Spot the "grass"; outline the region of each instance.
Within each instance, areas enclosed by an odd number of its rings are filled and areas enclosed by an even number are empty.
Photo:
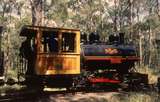
[[[23,88],[25,87],[17,84],[12,85],[8,85],[4,84],[6,85],[0,86],[0,96],[4,96],[8,94],[9,93],[13,93],[22,89]]]
[[[9,69],[11,70],[8,70],[7,74],[6,77],[7,75],[6,80],[10,78],[11,78],[16,81],[18,81],[17,76],[17,71],[12,69],[13,70]]]
[[[124,95],[120,94],[113,96],[111,96],[115,98],[110,98],[112,99],[108,101],[113,102],[114,101],[115,102],[116,99],[116,102],[159,102],[160,98],[160,97],[157,93],[153,92],[148,93],[138,92],[131,92],[129,93]]]
[[[157,95],[157,93],[148,94],[146,93],[130,93],[128,97],[126,98],[126,102],[158,102],[158,98],[159,98]]]
[[[160,73],[157,72],[159,72],[158,69],[150,68],[147,66],[136,66],[136,70],[141,73],[148,74],[149,84],[153,84],[157,83],[157,79],[160,75]]]
[[[2,85],[0,87],[0,96],[3,96],[7,94],[8,93],[10,93],[21,90],[24,86],[17,84],[10,85],[6,84]],[[6,76],[5,81],[6,82],[8,83],[9,81],[12,82],[17,82],[18,80],[17,79],[17,75],[16,70],[8,70],[7,74],[4,76]]]

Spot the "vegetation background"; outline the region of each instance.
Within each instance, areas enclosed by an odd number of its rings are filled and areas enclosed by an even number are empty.
[[[100,34],[102,41],[106,39],[111,34],[121,32],[125,32],[126,41],[135,45],[141,60],[136,67],[137,71],[149,74],[150,83],[155,83],[160,72],[160,0],[0,0],[0,25],[4,26],[4,30],[2,34],[2,40],[1,38],[2,46],[2,51],[4,51],[5,57],[4,61],[5,69],[5,76],[13,78],[17,79],[17,73],[19,52],[19,48],[23,39],[19,37],[20,28],[24,25],[38,25],[45,26],[56,27],[77,28],[84,32],[88,34],[91,32],[96,31]],[[116,98],[114,102],[159,102],[159,96],[154,93],[146,94],[148,93],[132,93],[132,91],[124,101],[124,96]],[[4,90],[4,87],[1,88]]]
[[[136,68],[140,71],[153,74],[157,77],[160,71],[160,11],[160,0],[0,0],[0,24],[5,27],[2,36],[2,49],[5,53],[5,71],[6,75],[10,74],[10,71],[14,70],[15,73],[17,68],[17,64],[19,53],[19,48],[23,39],[19,37],[19,33],[22,26],[27,24],[28,25],[38,25],[56,27],[77,28],[84,32],[88,34],[91,32],[96,31],[100,34],[101,40],[105,40],[110,34],[117,32],[126,32],[125,38],[126,37],[127,42],[133,43],[136,47],[141,60],[139,64],[141,67]],[[155,80],[157,78],[150,76],[151,80]],[[16,76],[13,72],[12,75]]]

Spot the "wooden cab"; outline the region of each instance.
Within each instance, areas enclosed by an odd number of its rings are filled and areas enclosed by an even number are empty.
[[[34,39],[31,42],[32,45],[34,45],[35,53],[34,66],[34,70],[36,73],[36,75],[75,75],[80,74],[80,31],[76,29],[55,28],[46,27],[34,26],[24,26],[21,31],[20,36],[30,36]]]

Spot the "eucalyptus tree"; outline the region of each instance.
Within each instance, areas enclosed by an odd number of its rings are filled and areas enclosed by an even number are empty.
[[[157,10],[156,11],[160,21],[160,1],[158,0],[156,0],[156,6]]]
[[[41,3],[43,3],[42,0],[30,0],[31,7],[32,11],[32,25],[42,25],[42,20],[43,14],[42,10],[43,12],[42,7],[43,4]]]
[[[143,39],[144,41],[143,37],[144,38],[143,32],[144,28],[143,30],[144,24],[142,23],[143,13],[144,15],[144,10],[143,10],[145,6],[145,1],[143,0],[135,0],[133,6],[134,4],[133,8],[134,7],[133,9],[135,17],[133,27],[133,31],[134,35],[133,33],[134,40],[136,45],[139,46],[139,53],[138,53],[140,56],[140,65],[142,65],[144,61],[143,55],[144,53],[144,49],[142,44],[144,44],[143,41],[144,43]]]
[[[70,9],[76,14],[71,17],[71,18],[73,22],[76,21],[75,24],[76,24],[78,28],[80,28],[85,31],[87,32],[96,31],[97,31],[102,34],[104,33],[105,27],[106,24],[104,23],[109,23],[105,21],[107,21],[107,16],[106,18],[107,14],[106,12],[108,5],[108,3],[104,0],[77,0],[79,1],[75,0],[70,0],[68,4]],[[79,19],[76,18],[78,17]]]
[[[69,25],[66,25],[69,18],[67,17],[69,17],[68,12],[68,4],[66,4],[70,1],[66,0],[57,0],[59,1],[55,0],[44,0],[43,3],[43,25],[53,26],[64,27]]]
[[[2,42],[2,46],[1,46],[4,52],[5,59],[4,60],[5,76],[6,76],[9,68],[10,70],[13,64],[13,55],[12,57],[13,53],[12,46],[13,46],[12,41],[13,40],[11,36],[12,36],[12,32],[14,31],[13,27],[14,29],[14,24],[13,24],[15,20],[14,21],[15,16],[14,18],[15,14],[13,17],[13,11],[14,13],[16,1],[14,0],[1,0],[0,3],[0,9],[1,7],[0,12],[1,16],[0,18],[0,22],[4,27],[5,30],[4,30]]]

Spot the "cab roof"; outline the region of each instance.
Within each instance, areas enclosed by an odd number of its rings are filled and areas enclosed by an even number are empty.
[[[20,36],[35,36],[35,34],[36,34],[38,30],[45,31],[56,31],[65,30],[69,32],[74,31],[81,31],[79,29],[75,29],[63,28],[56,28],[52,27],[40,26],[24,25],[21,29],[20,34]]]

